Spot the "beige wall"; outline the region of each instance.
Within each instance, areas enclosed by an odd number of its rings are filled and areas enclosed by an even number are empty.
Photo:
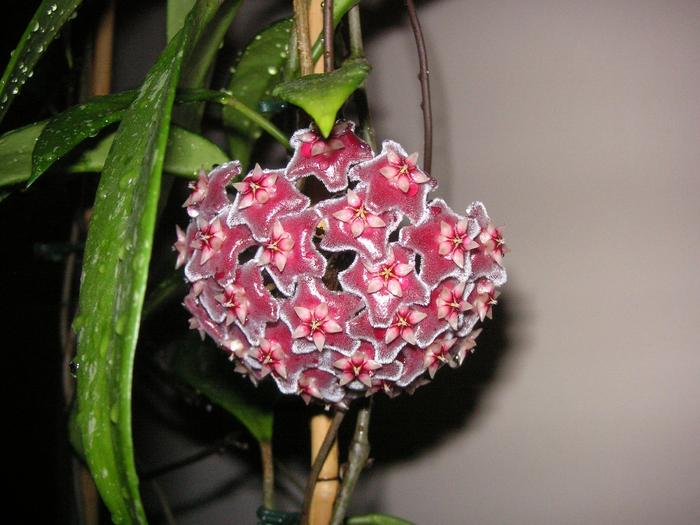
[[[423,524],[583,523],[700,524],[700,350],[698,346],[700,236],[698,204],[700,181],[700,1],[439,1],[420,4],[430,52],[436,131],[434,171],[451,206],[462,209],[473,199],[483,200],[497,222],[505,225],[511,252],[506,258],[510,279],[503,297],[509,320],[503,326],[508,344],[473,413],[461,427],[410,459],[374,473],[384,509]],[[373,40],[368,50],[375,69],[369,88],[380,136],[397,138],[410,150],[422,150],[413,40],[405,24]]]

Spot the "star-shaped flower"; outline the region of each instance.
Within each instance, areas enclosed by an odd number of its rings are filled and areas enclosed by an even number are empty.
[[[223,239],[217,238],[218,249],[212,251],[203,263],[196,249],[185,266],[185,276],[192,282],[212,276],[218,280],[224,282],[228,281],[235,272],[238,262],[238,255],[248,248],[256,244],[247,225],[238,225],[230,227],[224,224],[217,218],[218,225],[215,229],[216,234],[223,237]],[[197,232],[194,236],[194,243],[196,240]],[[211,232],[204,234],[209,236]]]
[[[307,404],[313,399],[323,400],[325,402],[339,402],[345,395],[344,390],[339,384],[334,374],[323,370],[309,368],[302,373],[298,381],[298,393]]]
[[[427,367],[430,377],[433,378],[437,370],[444,364],[451,363],[452,361],[452,357],[450,350],[457,340],[458,339],[444,337],[437,340],[429,346],[425,354],[425,366]]]
[[[348,269],[339,274],[339,280],[345,290],[361,296],[367,305],[370,322],[376,326],[387,326],[390,322],[400,305],[408,305],[416,303],[426,304],[430,295],[424,283],[415,275],[414,254],[393,242],[389,247],[388,256],[383,262],[372,264],[363,261],[358,257]]]
[[[255,237],[259,240],[266,238],[270,235],[274,222],[281,216],[300,212],[309,206],[309,198],[303,195],[289,182],[284,177],[284,170],[262,170],[257,164],[252,172],[241,182],[233,185],[240,190],[228,215],[227,221],[229,225],[245,223],[249,226]]]
[[[473,290],[470,294],[468,300],[478,314],[480,319],[483,322],[487,318],[492,319],[492,307],[497,304],[497,299],[500,294],[493,282],[486,278],[482,278],[477,281]]]
[[[429,205],[422,221],[417,225],[410,225],[403,228],[400,233],[400,241],[402,245],[414,249],[421,257],[421,268],[420,273],[421,279],[431,288],[449,276],[466,277],[470,275],[469,251],[478,245],[472,240],[479,232],[478,224],[473,220],[468,220],[455,214],[441,199],[434,199]]]
[[[500,229],[494,228],[484,206],[481,202],[474,202],[467,210],[467,216],[478,224],[479,232],[476,238],[480,245],[479,249],[471,251],[471,263],[472,279],[484,277],[494,282],[497,287],[504,284],[507,278],[505,269],[501,265],[503,256],[507,251]]]
[[[294,246],[294,241],[289,233],[285,231],[279,221],[275,221],[270,239],[264,243],[262,253],[259,259],[259,265],[264,266],[273,263],[280,272],[283,272],[286,265],[287,259]]]
[[[194,239],[194,234],[195,230],[192,225],[188,226],[187,234],[177,225],[176,225],[176,233],[177,239],[173,246],[173,250],[178,252],[177,259],[175,265],[175,269],[179,268],[186,262],[193,250],[190,245]],[[189,233],[190,239],[187,238]]]
[[[278,303],[266,288],[259,269],[254,261],[250,261],[237,268],[235,275],[235,279],[223,285],[205,286],[201,294],[200,301],[206,309],[213,320],[228,326],[234,323],[241,328],[247,339],[251,344],[257,344],[264,333],[267,324],[276,322],[278,318]]]
[[[371,260],[377,260],[386,257],[385,249],[389,235],[400,221],[399,213],[389,212],[379,214],[370,213],[366,208],[364,202],[366,191],[361,188],[356,191],[347,190],[347,196],[319,203],[316,207],[324,220],[325,232],[320,244],[321,248],[334,252],[348,250],[356,251]]]
[[[209,179],[206,171],[202,169],[198,174],[197,180],[187,184],[191,191],[190,194],[182,206],[186,208],[189,216],[192,217],[197,217],[199,213],[199,204],[204,198],[208,189]]]
[[[457,340],[457,342],[455,346],[456,352],[454,352],[454,359],[451,364],[451,366],[461,366],[465,358],[468,353],[473,353],[476,346],[476,340],[482,331],[480,327],[479,329],[474,330],[468,335]]]
[[[347,187],[348,182],[347,175],[348,168],[353,164],[370,159],[372,155],[371,148],[354,134],[354,124],[350,122],[339,122],[333,129],[329,137],[325,139],[314,129],[305,129],[297,131],[293,136],[290,143],[295,148],[295,152],[287,168],[286,174],[288,179],[293,181],[306,176],[313,175],[321,181],[329,191],[333,192],[342,190]]]
[[[320,219],[314,209],[310,209],[298,214],[284,217],[279,220],[280,227],[275,226],[275,231],[280,235],[276,236],[274,230],[268,239],[264,240],[258,254],[258,264],[263,266],[273,279],[280,291],[286,295],[292,295],[297,280],[307,277],[322,277],[326,268],[326,261],[315,248],[313,241],[316,226]],[[278,244],[274,245],[276,239]]]
[[[358,381],[367,387],[372,387],[372,377],[376,370],[380,369],[382,365],[373,360],[363,352],[358,350],[349,357],[343,357],[335,361],[333,366],[341,371],[339,383],[342,386]]]
[[[329,291],[320,280],[307,278],[299,282],[294,297],[283,301],[281,309],[281,316],[293,332],[294,343],[292,352],[301,353],[321,351],[326,347],[348,355],[356,349],[358,343],[348,336],[344,327],[348,319],[358,311],[361,305],[359,299],[352,295]]]
[[[410,344],[416,345],[417,344],[413,327],[422,321],[427,317],[426,313],[410,309],[407,307],[401,307],[397,312],[392,323],[386,330],[384,340],[385,344],[389,344],[400,336],[405,341]]]
[[[221,246],[226,236],[219,219],[217,218],[210,222],[207,222],[201,218],[197,218],[197,230],[189,247],[199,251],[199,261],[200,265],[204,265],[214,254]]]
[[[437,297],[434,302],[437,308],[437,319],[444,319],[450,326],[454,330],[458,330],[459,326],[460,316],[465,312],[471,309],[471,305],[464,299],[466,282],[456,282],[453,280],[447,280],[437,290]]]
[[[367,185],[367,208],[377,213],[393,210],[399,211],[404,214],[414,223],[418,222],[424,213],[427,193],[438,186],[436,181],[420,170],[416,165],[417,155],[408,156],[400,145],[392,141],[384,141],[381,154],[369,161],[361,163],[352,168],[350,172],[350,179],[361,181]]]
[[[258,163],[256,164],[250,174],[242,181],[233,184],[234,188],[239,192],[240,196],[238,203],[238,209],[242,210],[250,206],[255,203],[260,204],[264,204],[269,200],[271,195],[275,190],[275,183],[278,176],[276,172],[272,171],[264,172]]]
[[[374,359],[381,364],[385,364],[393,362],[400,351],[406,345],[406,341],[402,338],[398,337],[387,343],[385,342],[387,327],[375,327],[370,323],[368,315],[368,309],[364,309],[356,316],[348,321],[347,326],[347,332],[350,337],[369,342],[374,348]]]

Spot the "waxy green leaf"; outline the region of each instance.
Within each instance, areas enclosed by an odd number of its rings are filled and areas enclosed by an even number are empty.
[[[32,156],[32,172],[27,184],[28,187],[37,179],[55,162],[71,151],[89,137],[94,137],[105,127],[121,120],[137,94],[134,90],[115,94],[97,97],[86,103],[74,106],[50,119],[44,129],[36,143]]]
[[[287,59],[289,41],[292,24],[290,18],[271,25],[256,36],[245,49],[232,74],[227,87],[230,92],[247,107],[257,109],[259,103],[264,97],[269,97],[272,90],[280,81],[283,67]],[[233,157],[240,161],[244,169],[248,166],[253,146],[262,133],[262,129],[247,117],[234,108],[223,108],[223,121],[228,130],[229,146]]]
[[[300,107],[314,119],[324,137],[328,136],[335,124],[337,112],[343,105],[349,96],[363,83],[371,68],[365,60],[361,59],[348,60],[341,68],[328,73],[310,75],[278,85],[272,93],[280,98]]]
[[[77,366],[77,422],[80,428],[86,459],[103,500],[111,512],[114,523],[147,523],[140,497],[134,458],[131,425],[131,389],[134,357],[148,273],[163,164],[172,108],[185,50],[194,45],[219,3],[214,1],[198,0],[186,20],[182,30],[169,43],[147,75],[135,101],[129,107],[116,134],[99,183],[86,243],[78,317],[73,325],[78,334]]]
[[[18,183],[28,180],[31,174],[32,162],[32,153],[39,137],[42,131],[47,124],[47,120],[37,123],[28,125],[22,128],[10,131],[0,137],[0,172],[0,187]]]
[[[32,75],[36,64],[67,21],[71,19],[82,0],[43,0],[24,32],[16,48],[13,52],[0,80],[0,120],[1,122],[14,98],[20,91],[26,82]]]
[[[273,409],[261,399],[260,394],[248,383],[243,381],[233,371],[233,365],[220,350],[203,344],[197,340],[193,342],[179,344],[173,351],[170,357],[170,365],[175,375],[237,418],[259,442],[272,440],[273,424]]]
[[[229,158],[218,146],[201,136],[178,127],[170,127],[163,170],[173,175],[194,179],[201,168],[208,170],[214,165],[229,162]],[[7,133],[0,138],[0,163],[4,168],[0,173],[0,187],[25,182],[30,179],[32,164],[32,152],[39,137],[47,122],[43,121]],[[97,173],[101,172],[113,141],[115,133],[111,133],[83,152],[73,161],[64,168],[66,173]]]

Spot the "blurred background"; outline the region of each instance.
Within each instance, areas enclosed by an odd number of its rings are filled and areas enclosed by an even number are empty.
[[[440,193],[456,211],[482,199],[496,223],[504,225],[510,252],[504,260],[510,275],[493,322],[487,323],[476,352],[460,370],[441,370],[433,384],[399,400],[378,400],[372,424],[374,466],[364,475],[354,501],[357,511],[381,510],[423,524],[581,523],[690,524],[700,523],[700,210],[700,7],[699,1],[427,0],[418,4],[429,53],[435,127],[433,174],[440,182]],[[19,478],[18,491],[43,493],[57,524],[65,522],[66,466],[62,411],[52,396],[60,396],[58,350],[52,331],[61,272],[49,262],[34,261],[10,269],[9,297],[24,297],[51,326],[36,333],[37,341],[14,348],[15,376],[24,417],[30,415],[28,437],[16,436],[33,449],[41,479]],[[396,139],[409,151],[423,151],[415,46],[401,2],[373,0],[364,9],[368,57],[374,68],[367,88],[379,139]],[[160,485],[173,506],[178,524],[253,523],[260,487],[256,463],[241,452],[215,456],[162,478]],[[147,392],[137,413],[137,450],[150,468],[201,449],[232,424],[222,415],[191,407],[173,413],[185,431],[166,424],[171,406],[151,406]],[[119,1],[113,90],[137,87],[165,41],[163,2]],[[278,421],[276,446],[294,474],[303,476],[306,460],[304,410],[292,402],[290,410]],[[289,12],[289,2],[260,0],[244,4],[231,42],[244,45],[261,20],[275,20]],[[29,220],[36,221],[62,213],[29,192],[16,206],[38,204]],[[151,485],[143,484],[156,524],[162,519]],[[45,240],[66,237],[66,230],[37,224]],[[17,219],[10,201],[1,215],[4,226]],[[19,310],[15,312],[20,328],[37,326]],[[294,490],[280,496],[283,505],[295,506]],[[9,50],[24,26],[5,36]],[[56,184],[58,203],[71,198]],[[129,24],[120,23],[119,13],[128,14]]]

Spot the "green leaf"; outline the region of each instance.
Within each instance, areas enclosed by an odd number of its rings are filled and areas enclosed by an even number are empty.
[[[103,500],[111,512],[114,523],[146,523],[139,491],[133,451],[131,423],[131,388],[134,357],[147,279],[163,164],[172,108],[184,52],[193,44],[208,21],[206,14],[214,2],[198,0],[179,34],[172,39],[148,73],[136,99],[127,111],[114,139],[99,183],[86,243],[79,306],[79,316],[74,324],[78,333],[77,370],[77,418],[87,461]]]
[[[200,135],[173,126],[170,130],[164,162],[163,171],[175,175],[194,179],[200,169],[210,170],[214,164],[222,164],[229,161],[227,155],[216,145]],[[95,147],[86,151],[72,164],[66,170],[73,173],[92,172],[101,172],[114,138],[114,134],[110,134],[98,142]]]
[[[368,63],[362,59],[348,60],[341,68],[328,73],[310,75],[278,85],[274,90],[273,94],[304,109],[315,121],[324,137],[328,136],[334,126],[337,112],[343,105],[347,99],[363,82],[371,69]]]
[[[2,168],[0,171],[0,186],[10,185],[26,181],[29,177],[31,173],[32,161],[32,152],[39,137],[42,131],[47,124],[47,120],[37,123],[28,125],[24,127],[6,133],[0,137],[0,165]]]
[[[241,4],[241,0],[223,0],[222,4],[203,33],[196,46],[186,54],[179,86],[181,88],[202,88],[208,86],[213,70],[214,62],[221,47],[225,36],[235,17]],[[204,104],[197,104],[176,109],[173,117],[175,122],[194,131],[199,131],[204,110]]]
[[[183,26],[187,15],[195,4],[195,0],[167,0],[166,17],[166,37],[168,42],[180,31]]]
[[[360,516],[353,516],[346,519],[346,525],[413,525],[413,523],[406,520],[389,515],[374,513]]]
[[[163,169],[167,173],[188,178],[195,178],[200,168],[207,170],[215,164],[222,164],[231,160],[220,148],[202,136],[177,127],[171,127],[169,135]],[[27,181],[30,177],[32,166],[32,151],[47,122],[43,121],[7,133],[0,138],[0,165],[4,167],[0,172],[0,187]],[[85,150],[76,160],[64,168],[67,173],[97,173],[101,172],[113,141],[116,134],[112,133],[100,140],[90,148]]]
[[[126,111],[137,95],[136,91],[129,91],[95,98],[86,103],[74,106],[50,119],[40,136],[37,142],[32,155],[32,171],[27,186],[31,185],[37,179],[55,162],[64,156],[89,137],[94,137],[105,127],[122,119]]]
[[[43,0],[23,34],[7,65],[0,81],[0,120],[1,122],[14,98],[20,91],[27,80],[33,73],[34,67],[66,22],[70,20],[82,0]]]
[[[282,69],[287,59],[288,47],[292,25],[291,19],[286,19],[275,23],[258,34],[248,45],[243,52],[228,83],[227,90],[231,92],[248,108],[257,109],[259,102],[265,97],[269,96],[273,87],[280,82]],[[261,135],[261,128],[246,116],[232,108],[223,108],[223,122],[229,130],[229,146],[233,156],[239,160],[245,169],[250,162],[250,155],[254,144]]]
[[[266,405],[252,386],[243,382],[234,371],[231,363],[221,351],[197,341],[178,345],[171,354],[171,365],[173,373],[182,380],[190,385],[238,419],[258,441],[271,441],[273,428],[273,415],[272,408]]]

